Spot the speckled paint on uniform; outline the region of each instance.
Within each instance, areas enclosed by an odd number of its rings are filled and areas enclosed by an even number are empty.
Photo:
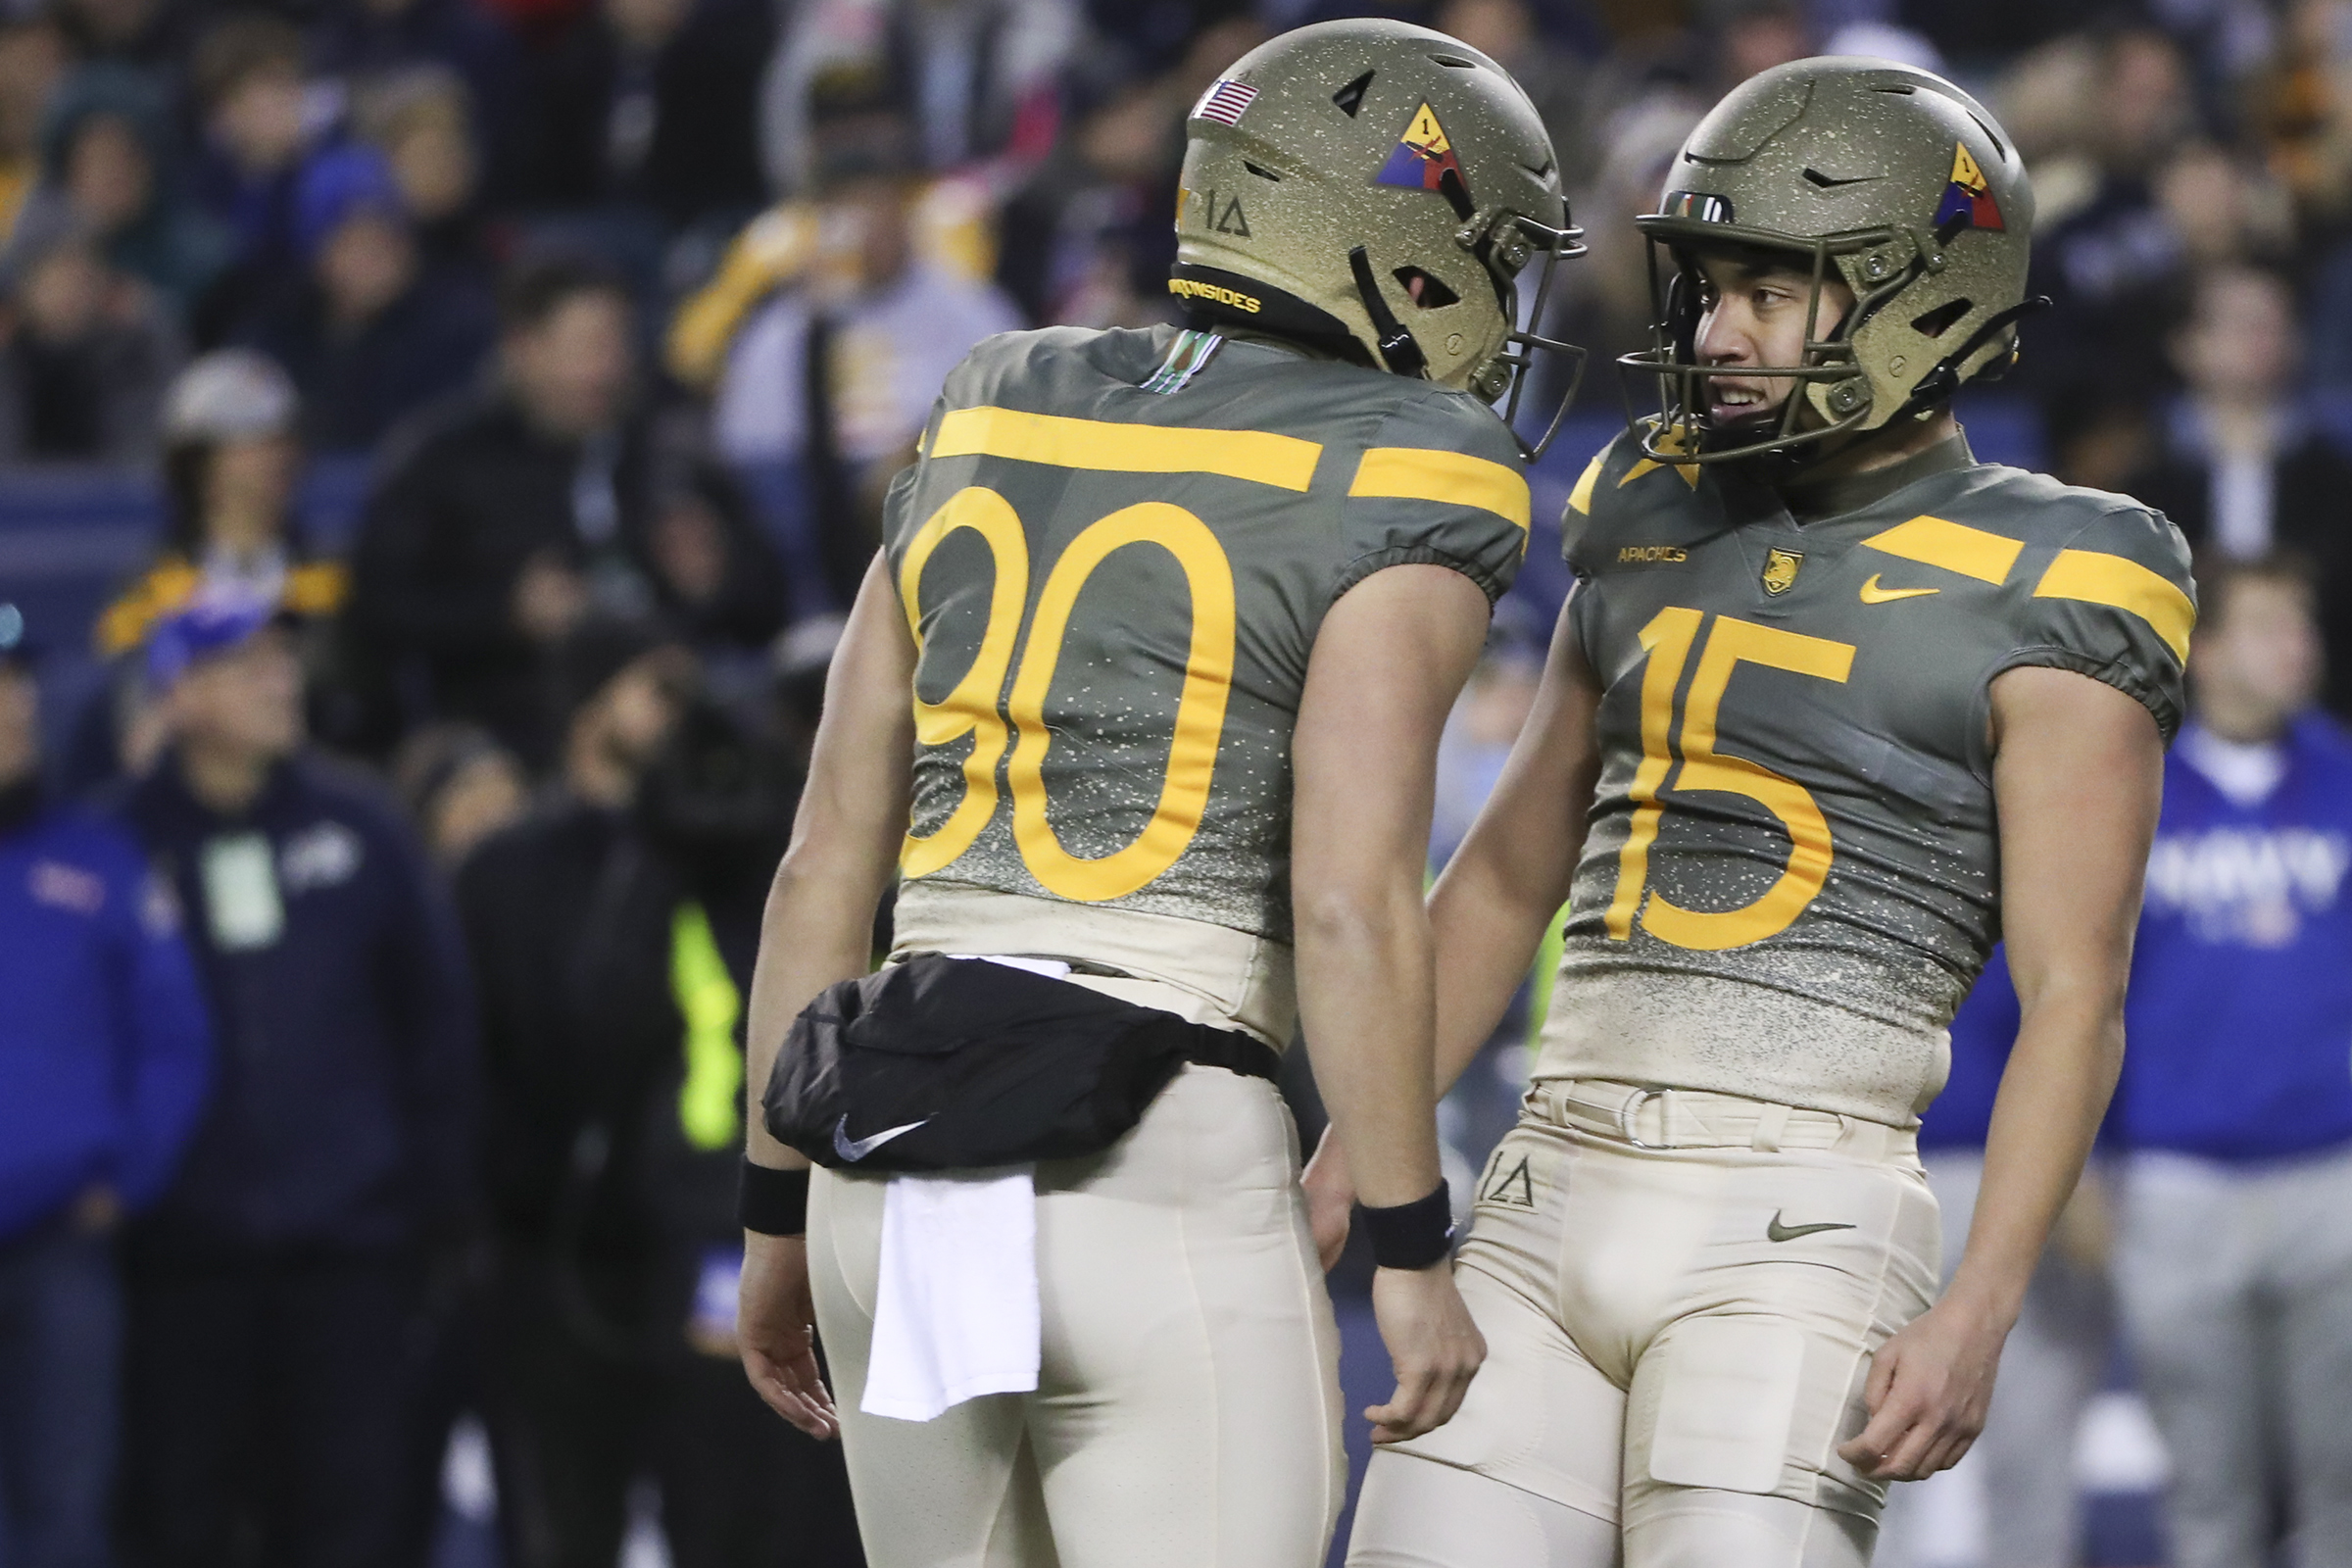
[[[951,377],[924,446],[936,452],[943,423],[960,411],[987,408],[1093,421],[1053,464],[980,453],[930,457],[901,476],[888,503],[886,551],[902,587],[910,541],[956,495],[976,486],[1002,497],[1016,516],[1027,565],[1020,634],[992,711],[1004,720],[1033,661],[1054,660],[1043,702],[1045,818],[1063,854],[1096,863],[1135,844],[1161,800],[1199,610],[1174,553],[1148,543],[1113,550],[1084,581],[1055,655],[1033,634],[1044,585],[1076,537],[1107,515],[1146,503],[1183,509],[1209,532],[1234,583],[1232,670],[1200,824],[1173,862],[1136,890],[1093,902],[1214,923],[1281,941],[1290,939],[1291,738],[1316,633],[1329,605],[1363,576],[1390,564],[1424,561],[1456,568],[1496,597],[1514,577],[1528,537],[1520,523],[1482,507],[1349,494],[1365,450],[1394,447],[1479,458],[1521,485],[1513,438],[1492,413],[1468,395],[1251,341],[1230,342],[1175,394],[1142,391],[1174,334],[1051,329],[991,339]],[[915,695],[937,705],[963,681],[982,647],[997,577],[990,551],[968,527],[945,534],[913,583],[921,649]],[[1156,431],[1266,431],[1316,447],[1304,489],[1228,473],[1120,471],[1114,453],[1129,430],[1139,451]],[[1065,898],[1042,878],[1012,820],[1020,726],[1013,724],[993,771],[996,808],[964,850],[922,875],[1004,893]],[[940,835],[967,798],[968,735],[916,749],[911,844]],[[1287,477],[1235,457],[1229,467]],[[1217,462],[1227,442],[1201,449]]]
[[[1991,679],[2011,666],[2051,664],[2104,680],[2145,704],[2169,738],[2181,713],[2181,662],[2167,641],[2188,605],[2187,551],[2173,525],[2134,502],[1993,465],[1935,472],[1856,511],[1798,525],[1770,491],[1730,470],[1646,466],[1631,433],[1603,453],[1566,519],[1567,553],[1580,577],[1569,624],[1604,689],[1599,724],[1604,762],[1538,1068],[1539,1077],[1596,1077],[1719,1091],[1902,1124],[1934,1098],[1945,1071],[1943,1031],[1998,937],[1998,860],[1986,719]],[[1711,950],[1660,938],[1660,902],[1708,916],[1753,907],[1792,864],[1793,830],[1762,801],[1735,790],[1687,788],[1694,694],[1711,686],[1716,714],[1712,754],[1748,784],[1766,772],[1804,792],[1828,828],[1829,860],[1818,890],[1787,925],[1753,941]],[[1645,875],[1628,878],[1624,856],[1642,803],[1643,689],[1661,625],[1690,629],[1669,717]],[[1813,641],[1825,669],[1851,659],[1842,680],[1753,661],[1708,666],[1706,651],[1726,623]],[[2083,570],[2139,610],[2057,593]],[[1773,551],[1804,556],[1792,584],[1774,594],[1764,577]],[[1891,530],[1926,516],[1969,531]]]

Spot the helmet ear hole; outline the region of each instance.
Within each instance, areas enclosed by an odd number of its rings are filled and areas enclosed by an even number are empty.
[[[1439,188],[1450,204],[1458,220],[1467,223],[1475,215],[1475,210],[1462,177],[1455,169],[1448,167],[1440,175]]]
[[[1936,338],[1975,308],[1972,300],[1961,298],[1948,301],[1915,318],[1910,324],[1913,330],[1928,338]]]
[[[1459,303],[1459,296],[1441,279],[1419,268],[1407,266],[1395,269],[1393,274],[1418,308],[1425,310],[1446,308]]]

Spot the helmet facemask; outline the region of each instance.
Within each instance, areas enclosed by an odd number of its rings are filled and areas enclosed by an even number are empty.
[[[1479,243],[1477,253],[1495,281],[1505,328],[1498,351],[1471,373],[1470,389],[1491,404],[1501,401],[1500,416],[1527,463],[1535,464],[1552,444],[1580,388],[1588,358],[1585,348],[1542,333],[1558,266],[1588,253],[1581,226],[1554,228],[1523,216],[1511,215],[1508,227],[1515,230],[1496,241],[1495,234],[1506,226],[1498,221]],[[1566,357],[1566,382],[1541,436],[1531,444],[1518,434],[1517,417],[1540,353]],[[1531,306],[1524,317],[1520,314],[1518,280],[1531,261],[1540,257],[1542,270]]]
[[[1855,334],[1917,274],[1903,271],[1875,287],[1858,287],[1842,259],[1885,247],[1896,235],[1883,228],[1808,241],[1724,222],[1681,223],[1662,230],[1648,220],[1639,220],[1647,247],[1653,313],[1651,348],[1618,357],[1619,369],[1654,377],[1659,387],[1657,420],[1635,423],[1646,457],[1679,464],[1730,462],[1809,447],[1869,426],[1879,401],[1856,353]],[[1778,366],[1702,364],[1695,344],[1702,312],[1693,251],[1746,250],[1787,261],[1809,277],[1803,318],[1808,327],[1798,364]],[[1716,378],[1785,382],[1788,388],[1777,407],[1734,429],[1717,428],[1707,413],[1706,383]],[[1825,285],[1834,279],[1853,290],[1854,303],[1816,337]]]

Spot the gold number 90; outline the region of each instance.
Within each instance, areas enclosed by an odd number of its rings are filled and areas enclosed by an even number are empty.
[[[972,663],[951,692],[936,704],[913,698],[917,743],[940,747],[971,734],[973,746],[963,764],[964,795],[947,820],[925,838],[908,834],[902,856],[902,871],[911,879],[945,868],[970,848],[997,813],[997,766],[1015,734],[1008,773],[1015,841],[1025,866],[1044,888],[1069,900],[1098,903],[1134,893],[1167,870],[1192,843],[1206,806],[1231,684],[1235,640],[1235,591],[1230,562],[1211,530],[1189,511],[1162,502],[1129,506],[1097,520],[1073,538],[1048,575],[1015,670],[1030,566],[1026,538],[1012,506],[994,490],[974,485],[957,492],[915,532],[901,564],[899,585],[910,631],[921,649],[920,579],[933,551],[957,527],[977,532],[991,554],[994,575],[988,619]],[[1126,847],[1097,859],[1071,856],[1050,823],[1043,766],[1054,735],[1044,710],[1072,613],[1092,573],[1116,551],[1142,543],[1165,549],[1185,571],[1192,613],[1187,664],[1160,794],[1150,821]],[[1013,676],[1009,704],[999,710],[1007,675]]]

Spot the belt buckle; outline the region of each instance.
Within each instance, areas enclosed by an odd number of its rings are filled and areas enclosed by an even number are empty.
[[[1650,1099],[1662,1096],[1666,1090],[1645,1087],[1635,1089],[1617,1111],[1617,1121],[1621,1134],[1632,1147],[1647,1151],[1660,1150],[1670,1146],[1649,1144],[1642,1139],[1635,1130],[1635,1120],[1641,1110]]]

